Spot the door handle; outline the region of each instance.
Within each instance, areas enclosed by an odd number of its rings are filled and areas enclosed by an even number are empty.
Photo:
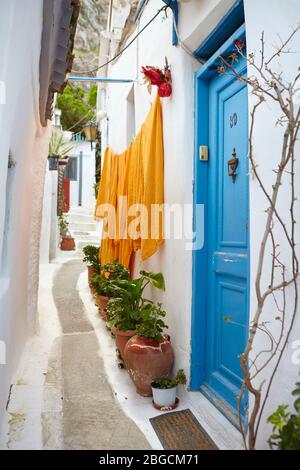
[[[232,182],[235,183],[237,174],[236,171],[239,163],[239,159],[237,157],[236,150],[234,147],[232,154],[232,158],[227,162],[228,170],[228,177],[229,175],[232,179]]]

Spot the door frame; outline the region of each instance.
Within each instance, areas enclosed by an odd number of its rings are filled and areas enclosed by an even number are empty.
[[[205,372],[206,331],[207,287],[207,243],[208,229],[207,225],[208,217],[207,209],[208,173],[208,162],[199,161],[199,145],[209,146],[209,104],[208,99],[209,81],[216,72],[216,64],[220,66],[219,56],[223,55],[232,50],[232,45],[235,40],[241,39],[245,40],[245,23],[236,30],[236,31],[207,61],[196,73],[195,78],[195,132],[194,167],[193,214],[194,214],[193,229],[195,234],[195,228],[196,204],[204,204],[204,244],[202,249],[193,251],[192,268],[192,321],[191,344],[191,354],[190,389],[196,391],[200,391],[235,424],[237,424],[235,419],[228,412],[224,411],[224,406],[218,404],[212,395],[207,393],[199,387],[204,383]],[[198,105],[201,101],[201,113]],[[247,288],[249,293],[249,275]]]

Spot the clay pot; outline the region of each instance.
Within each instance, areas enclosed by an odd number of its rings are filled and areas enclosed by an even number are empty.
[[[97,304],[99,308],[99,309],[107,311],[107,306],[109,299],[107,296],[99,295],[99,293],[96,297]]]
[[[87,267],[88,271],[88,283],[90,288],[92,288],[92,286],[91,282],[92,276],[95,272],[95,270],[93,266],[89,266]]]
[[[101,317],[103,321],[107,322],[107,314],[106,316],[107,311],[108,310],[104,309],[99,308],[98,310],[99,314]]]
[[[75,242],[74,238],[70,237],[63,237],[61,241],[61,242],[60,246],[61,250],[66,251],[71,251],[75,250]]]
[[[134,330],[127,330],[123,331],[116,328],[117,327],[111,327],[111,332],[115,335],[116,339],[116,345],[118,349],[123,360],[124,360],[124,350],[127,343],[129,339],[133,337],[136,333],[136,331]]]
[[[124,361],[130,376],[136,387],[137,393],[143,396],[152,396],[152,392],[151,383],[158,377],[170,375],[174,361],[174,353],[170,341],[170,337],[166,335],[164,336],[164,340],[160,343],[152,339],[143,338],[136,335],[127,342],[124,352]]]
[[[107,321],[106,313],[107,311],[107,306],[109,299],[107,296],[99,295],[100,294],[95,294],[96,302],[98,306],[98,310],[101,317],[104,321]]]

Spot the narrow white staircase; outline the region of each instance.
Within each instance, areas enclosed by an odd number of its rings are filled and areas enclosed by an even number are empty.
[[[98,246],[100,245],[101,229],[101,223],[95,221],[93,215],[93,208],[79,207],[71,208],[68,214],[69,228],[74,237],[76,241],[77,250],[82,252],[82,248],[87,245],[93,245]]]

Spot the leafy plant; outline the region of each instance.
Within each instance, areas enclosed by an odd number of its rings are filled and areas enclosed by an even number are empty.
[[[97,102],[97,94],[98,88],[97,84],[95,84],[90,87],[90,88],[88,96],[88,103],[92,108],[96,108]]]
[[[98,295],[104,295],[110,297],[114,296],[115,291],[111,286],[113,281],[119,281],[123,280],[125,281],[129,279],[129,273],[128,269],[123,266],[117,259],[111,263],[102,265],[99,273],[94,273],[92,277],[91,282],[93,287],[96,291]]]
[[[185,385],[186,383],[186,377],[183,369],[179,369],[175,378],[163,377],[156,378],[152,384],[153,387],[161,389],[169,389],[175,387],[180,384]]]
[[[114,260],[113,263],[105,264],[102,266],[101,271],[102,275],[108,280],[111,281],[124,280],[128,280],[129,278],[129,272],[127,268],[117,260]]]
[[[61,117],[61,123],[64,130],[72,129],[73,132],[77,133],[81,132],[84,127],[90,120],[94,118],[94,114],[89,104],[85,102],[85,92],[81,86],[76,86],[75,88],[71,88],[68,84],[65,89],[63,93],[59,96],[57,101],[58,107],[62,112]],[[94,89],[90,95],[87,99],[93,104],[95,103]]]
[[[166,316],[166,312],[161,308],[161,304],[146,303],[140,311],[140,316],[139,321],[136,328],[138,336],[145,338],[149,338],[153,339],[158,342],[160,342],[164,339],[162,334],[165,328],[169,328],[162,319]]]
[[[53,156],[61,158],[63,158],[73,149],[74,145],[75,144],[70,144],[64,140],[64,136],[63,132],[57,129],[53,129],[50,140],[49,147],[49,156]]]
[[[288,405],[280,405],[274,413],[266,420],[273,425],[273,433],[268,441],[271,448],[276,447],[280,450],[300,450],[300,382],[297,382],[295,390],[291,394],[297,397],[294,403],[294,407],[296,414],[288,411]]]
[[[63,238],[64,237],[68,236],[69,232],[68,226],[69,228],[69,223],[66,218],[64,214],[62,213],[59,217],[58,219],[59,221],[60,234]]]
[[[108,311],[107,315],[110,325],[116,327],[121,330],[136,329],[138,324],[142,321],[142,317],[145,321],[148,315],[146,307],[153,304],[151,301],[143,298],[143,294],[146,287],[150,284],[161,290],[165,290],[165,283],[162,273],[156,273],[156,274],[144,271],[140,272],[141,277],[133,280],[122,280],[111,283],[110,287],[111,297],[113,297],[108,304]]]
[[[83,248],[84,257],[83,258],[83,262],[90,266],[94,268],[95,273],[100,273],[101,265],[99,259],[99,247],[97,247],[93,245],[88,245]]]

